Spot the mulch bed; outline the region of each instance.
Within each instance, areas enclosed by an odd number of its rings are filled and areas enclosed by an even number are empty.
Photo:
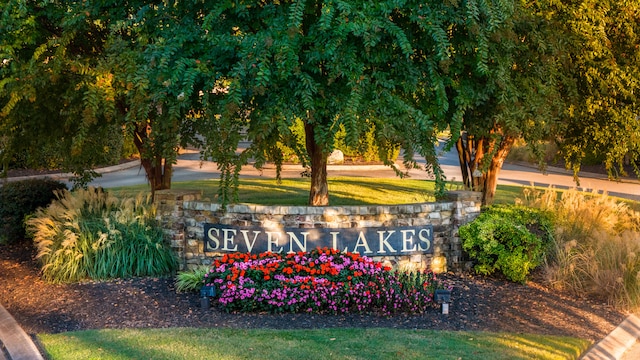
[[[436,308],[422,315],[388,317],[369,315],[257,314],[228,314],[214,307],[203,311],[197,293],[176,293],[173,279],[153,278],[138,278],[105,282],[88,282],[79,284],[59,285],[46,283],[40,278],[38,265],[34,258],[34,249],[28,243],[10,245],[0,245],[0,302],[16,319],[27,333],[56,333],[75,330],[110,328],[144,328],[199,327],[295,329],[302,328],[367,327],[506,332],[572,336],[597,341],[608,334],[625,318],[626,314],[598,301],[580,298],[548,289],[539,281],[532,281],[524,285],[467,274],[445,274],[440,277],[453,284],[451,312],[445,316]]]

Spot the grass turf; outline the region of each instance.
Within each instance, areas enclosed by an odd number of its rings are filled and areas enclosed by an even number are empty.
[[[377,179],[358,177],[336,177],[328,179],[330,205],[335,206],[364,205],[391,205],[430,202],[435,201],[434,190],[434,182],[429,180],[401,179]],[[267,205],[284,205],[303,206],[308,203],[310,180],[305,178],[299,179],[284,179],[279,183],[273,179],[240,179],[237,202],[244,203]],[[215,180],[199,180],[197,181],[174,182],[171,188],[176,190],[195,189],[203,191],[203,199],[216,201],[218,196],[219,182]],[[495,198],[495,203],[513,202],[514,198],[522,196],[523,186],[499,186]],[[128,196],[134,196],[138,193],[148,191],[148,185],[138,185],[136,186],[111,188],[109,190],[119,197]],[[452,183],[447,187],[452,190],[463,188],[460,184]]]
[[[326,329],[304,330],[253,330],[177,328],[173,329],[162,329],[94,330],[56,334],[42,334],[38,336],[51,360],[75,359],[297,359],[461,359],[575,359],[590,345],[588,341],[574,338],[523,334],[384,329]]]

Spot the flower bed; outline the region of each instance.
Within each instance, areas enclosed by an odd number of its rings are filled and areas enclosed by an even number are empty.
[[[421,313],[433,306],[433,295],[436,289],[445,287],[431,271],[409,273],[394,271],[367,257],[354,253],[345,253],[332,249],[325,248],[304,252],[292,253],[284,255],[269,252],[258,254],[236,253],[228,254],[216,260],[204,279],[204,286],[214,286],[218,289],[217,302],[228,312],[305,312],[339,314],[344,313],[379,313],[385,315],[400,313]]]

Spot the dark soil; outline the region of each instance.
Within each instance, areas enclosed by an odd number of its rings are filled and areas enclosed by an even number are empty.
[[[214,307],[203,311],[197,293],[176,293],[173,279],[145,278],[63,285],[48,284],[41,280],[33,248],[27,244],[0,245],[0,302],[28,333],[55,333],[76,330],[107,328],[225,327],[230,328],[271,328],[275,329],[353,327],[370,327],[507,332],[573,336],[597,341],[610,332],[625,318],[626,314],[600,302],[584,299],[550,290],[539,281],[532,281],[524,285],[466,274],[447,274],[440,276],[453,285],[450,313],[444,316],[436,307],[423,315],[386,317],[369,315],[347,315],[343,316],[296,314],[273,315],[269,314],[228,314]]]

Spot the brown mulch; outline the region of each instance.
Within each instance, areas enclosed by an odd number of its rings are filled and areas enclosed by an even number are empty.
[[[271,328],[275,329],[351,327],[371,327],[506,332],[572,336],[597,341],[610,332],[625,318],[626,314],[602,303],[549,290],[539,281],[532,281],[524,285],[467,274],[447,274],[440,276],[453,285],[452,302],[449,315],[443,315],[435,308],[423,315],[386,317],[370,315],[346,315],[342,316],[299,314],[228,314],[214,307],[203,311],[197,293],[176,293],[173,279],[145,278],[63,285],[46,284],[39,276],[39,270],[31,244],[20,243],[11,245],[0,245],[0,302],[28,333],[55,333],[76,330],[107,328],[224,327],[229,328]]]

